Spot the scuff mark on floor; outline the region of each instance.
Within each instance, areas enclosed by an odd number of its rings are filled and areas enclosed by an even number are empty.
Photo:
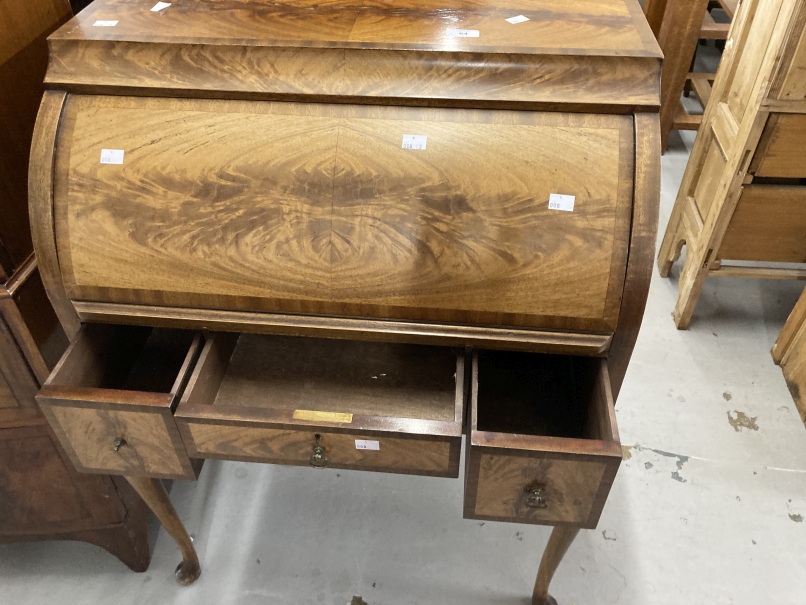
[[[789,517],[792,521],[799,523],[803,522],[803,516],[799,514],[791,514],[790,512]]]
[[[654,465],[650,462],[646,462],[645,465],[645,469],[649,470],[649,469],[653,468]]]
[[[689,460],[689,456],[682,455],[657,449],[644,447],[639,444],[635,444],[634,446],[622,446],[622,452],[626,448],[630,448],[641,452],[645,451],[652,452],[661,456],[669,458],[676,458],[676,471],[671,472],[671,478],[681,483],[685,483],[688,481],[682,477],[679,472]],[[644,463],[646,469],[652,468],[651,463]]]
[[[624,460],[628,460],[632,457],[632,453],[631,452],[632,446],[628,446],[622,445],[622,459]]]
[[[685,402],[686,402],[686,398],[683,396],[678,396],[677,399],[677,401],[682,403]]]
[[[736,432],[740,432],[745,428],[752,430],[758,431],[759,427],[756,421],[758,417],[749,417],[743,412],[734,410],[735,417],[731,417],[731,412],[727,412],[728,420],[730,424]]]
[[[603,530],[602,533],[604,539],[610,541],[617,541],[617,535],[609,536],[607,532],[607,530]]]
[[[722,393],[722,395],[725,401],[731,401],[732,399],[732,395],[730,392],[726,391]]]

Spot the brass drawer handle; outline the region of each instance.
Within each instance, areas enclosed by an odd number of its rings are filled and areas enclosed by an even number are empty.
[[[122,438],[118,437],[114,439],[113,443],[114,451],[117,452],[119,451],[121,447],[127,445],[127,441]]]
[[[527,489],[526,505],[533,508],[542,509],[547,509],[548,504],[544,496],[544,492],[543,487],[533,487]]]
[[[327,467],[329,462],[326,456],[326,448],[320,444],[320,435],[316,433],[315,438],[316,442],[313,448],[313,453],[309,460],[311,466],[315,468],[323,468]]]

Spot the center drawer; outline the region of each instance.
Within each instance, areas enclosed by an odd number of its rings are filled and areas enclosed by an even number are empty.
[[[471,415],[466,463],[465,517],[525,523],[595,527],[621,460],[621,451],[606,360],[597,358],[483,350],[474,352],[471,382]]]
[[[209,338],[174,416],[190,456],[451,477],[458,477],[464,398],[464,351],[426,346],[243,334],[218,333]]]

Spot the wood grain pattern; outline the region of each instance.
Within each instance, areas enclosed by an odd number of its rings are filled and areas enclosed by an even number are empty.
[[[76,302],[75,306],[82,321],[103,323],[153,326],[311,337],[321,337],[443,346],[495,348],[562,354],[601,356],[607,351],[612,335],[604,333],[575,332],[480,326],[453,325],[436,323],[374,320],[353,318],[323,317],[273,313],[269,314],[184,308],[83,302]]]
[[[465,517],[524,523],[595,527],[621,460],[621,451],[605,361],[600,360],[570,359],[567,366],[571,374],[567,385],[557,360],[519,354],[494,354],[474,351],[471,384],[469,436],[466,455]],[[527,503],[529,491],[536,486],[542,489],[547,508],[532,508]],[[525,386],[496,387],[513,380],[509,375],[520,376]],[[505,431],[507,424],[517,425],[521,434]]]
[[[36,266],[35,258],[31,255],[21,268],[6,282],[5,287],[0,287],[0,313],[10,330],[27,363],[41,385],[46,380],[49,373],[67,347],[68,341],[49,302]]]
[[[150,559],[144,502],[126,490],[117,490],[111,477],[77,474],[32,398],[67,344],[48,301],[35,266],[28,212],[29,160],[37,111],[41,100],[48,53],[45,37],[72,14],[67,0],[0,0],[0,163],[0,283],[6,282],[0,293],[0,373],[11,377],[0,381],[0,545],[38,540],[81,540],[103,547],[135,571],[145,571]],[[44,170],[38,167],[33,171],[42,178]],[[39,183],[49,188],[49,181]]]
[[[174,447],[163,418],[160,414],[83,408],[70,408],[56,405],[47,407],[46,414],[59,435],[64,437],[70,445],[79,469],[84,472],[100,472],[124,475],[184,478],[186,474],[177,452]],[[116,452],[112,445],[116,438],[123,438],[127,443]],[[44,404],[49,405],[48,400],[44,399]]]
[[[790,51],[796,47],[792,37],[802,37],[806,20],[804,4],[775,0],[745,0],[734,17],[731,33],[731,45],[727,46],[714,83],[711,100],[703,117],[703,133],[695,142],[658,256],[658,266],[662,276],[667,277],[672,265],[678,259],[683,244],[687,246],[686,260],[680,275],[678,300],[672,316],[679,330],[688,328],[707,275],[798,276],[799,272],[770,271],[766,268],[722,270],[720,250],[745,185],[753,181],[764,147],[768,147],[772,136],[762,136],[770,114],[771,102],[775,102],[776,111],[802,111],[801,105],[776,101],[778,75],[791,61]],[[692,210],[692,197],[698,209]],[[753,161],[758,149],[761,154]]]
[[[113,1],[96,2],[52,39],[53,58],[47,78],[47,84],[76,92],[172,90],[182,96],[219,96],[270,99],[282,95],[307,95],[336,100],[401,98],[408,103],[471,104],[475,106],[509,103],[530,107],[575,103],[588,108],[596,104],[624,113],[637,105],[649,109],[658,106],[659,50],[634,0],[577,1],[570,5],[549,0],[526,0],[516,4],[464,2],[447,7],[418,2],[395,3],[394,8],[383,2],[283,3],[203,0],[152,14],[143,3],[121,3]],[[479,29],[478,38],[447,38],[447,28]],[[118,20],[116,28],[92,28],[95,19]],[[513,27],[505,19],[522,12],[531,20]]]
[[[806,187],[750,185],[744,187],[718,252],[718,259],[735,260],[802,263],[806,262]]]
[[[548,593],[549,586],[555,572],[571,544],[579,532],[579,528],[559,526],[553,529],[547,545],[543,554],[533,590],[532,605],[556,605],[556,601]]]
[[[790,58],[783,68],[779,70],[772,84],[771,96],[783,101],[794,102],[806,100],[806,40],[801,36],[791,35],[784,49],[784,56]],[[793,19],[793,32],[801,32],[806,20],[806,12],[802,8]]]
[[[308,465],[316,435],[320,434],[332,467],[457,477],[464,403],[464,357],[449,349],[406,345],[245,335],[214,334],[209,338],[174,415],[190,456]],[[342,414],[346,421],[315,417],[303,418],[294,413],[299,409]],[[357,450],[355,439],[378,440],[380,451]]]
[[[49,32],[58,24],[68,19],[72,14],[69,2],[65,0],[40,0],[36,2],[17,2],[13,0],[1,0],[0,5],[0,21],[3,25],[4,34],[0,40],[0,64],[4,63],[16,54],[30,45],[45,32]]]
[[[192,371],[202,345],[200,337],[139,328],[89,325],[83,327],[40,391],[37,400],[77,468],[87,472],[111,472],[122,475],[145,475],[169,478],[196,478],[198,470],[190,462],[172,416],[172,412]],[[126,441],[116,451],[115,439]]]
[[[329,467],[448,477],[458,477],[459,445],[456,439],[452,440],[421,439],[386,436],[380,437],[359,432],[335,433],[319,429],[295,430],[203,424],[188,422],[184,434],[192,439],[191,451],[205,457],[308,466],[315,442],[314,434],[319,434],[321,444],[325,447]],[[378,441],[379,451],[358,450],[354,441],[366,439]]]
[[[0,371],[7,390],[5,399],[5,403],[2,407],[8,410],[21,409],[36,410],[36,405],[35,397],[40,384],[30,367],[26,362],[24,355],[19,346],[14,339],[12,332],[0,314]],[[7,414],[5,421],[9,419]],[[0,427],[4,423],[0,421]]]
[[[628,117],[379,108],[93,98],[82,97],[68,102],[60,145],[55,199],[57,240],[64,277],[73,298],[128,303],[474,323],[597,330],[614,330],[624,269],[623,245],[628,233],[633,148]],[[574,213],[547,210],[548,196],[555,191],[577,196]],[[101,148],[125,148],[124,166],[102,166],[98,161]],[[428,135],[428,150],[401,150],[402,134]],[[197,145],[198,130],[209,132],[207,145]],[[484,175],[468,182],[467,174]],[[273,131],[269,141],[260,133]]]
[[[757,153],[760,157],[753,162],[759,162],[753,174],[758,177],[802,178],[806,176],[806,167],[803,160],[804,144],[806,137],[806,115],[796,114],[780,114],[772,117],[762,136],[767,145],[760,145]]]
[[[620,0],[576,0],[570,4],[559,4],[550,0],[520,0],[516,2],[462,0],[447,7],[408,0],[398,2],[392,7],[382,1],[330,0],[324,3],[307,0],[297,0],[280,4],[261,0],[246,2],[242,0],[198,0],[192,5],[175,5],[172,10],[150,15],[145,2],[120,2],[116,0],[100,0],[60,31],[56,39],[91,40],[129,40],[153,42],[195,40],[235,41],[246,46],[259,46],[295,42],[300,46],[325,47],[338,43],[338,48],[395,48],[400,45],[452,50],[507,49],[519,48],[526,52],[542,50],[584,54],[632,54],[640,56],[658,56],[649,38],[642,35],[648,26],[633,15],[628,5],[637,3]],[[478,29],[484,34],[474,38],[450,39],[445,32],[451,28]],[[533,21],[517,29],[503,20],[519,10]],[[101,30],[90,26],[96,19],[119,19],[114,30]],[[568,35],[568,21],[574,24],[578,38]]]
[[[0,38],[0,130],[2,137],[0,148],[0,283],[24,263],[33,250],[27,208],[28,162],[37,111],[44,90],[43,83],[48,57],[45,37],[71,16],[70,6],[67,0],[35,0],[27,2],[12,0],[0,0],[0,23],[2,27]]]
[[[270,408],[292,411],[299,409],[347,413],[361,415],[449,421],[456,421],[457,355],[450,349],[409,345],[250,335],[241,336],[213,405]]]
[[[114,485],[109,477],[79,475],[63,454],[52,431],[45,425],[0,430],[0,495],[0,543],[18,540],[27,536],[33,539],[44,539],[55,534],[80,531],[88,531],[121,523],[127,512],[122,500],[115,492]]]
[[[660,113],[661,149],[665,151],[670,133],[673,126],[688,73],[694,56],[702,25],[702,17],[706,11],[708,0],[671,0],[662,2],[664,10],[662,18],[657,31],[658,41],[664,56],[664,64],[661,81],[661,108]],[[652,13],[661,9],[654,5],[662,4],[657,1],[645,4],[645,9],[652,18],[657,20],[657,15]]]
[[[608,370],[613,399],[617,400],[642,322],[653,271],[652,260],[655,253],[659,214],[661,169],[660,164],[660,130],[659,117],[654,114],[635,114],[635,188],[627,266],[618,324],[608,355]]]
[[[0,149],[0,236],[0,282],[13,273],[33,250],[27,208],[28,159],[37,112],[44,88],[42,83],[47,63],[47,47],[44,36],[56,26],[57,22],[43,23],[40,31],[25,32],[24,28],[16,29],[5,21],[9,9],[13,12],[28,12],[35,3],[23,3],[6,0],[0,3],[0,21],[3,25],[3,35],[0,39],[0,132],[4,133]],[[3,56],[8,49],[5,44],[21,41],[14,39],[15,35],[32,33],[35,39],[11,56]],[[31,23],[24,26],[36,25],[36,15],[31,15]],[[41,2],[46,13],[50,1]]]
[[[62,111],[66,97],[65,93],[56,91],[44,93],[32,139],[28,185],[29,195],[29,208],[32,238],[38,261],[38,266],[49,298],[67,336],[71,338],[77,334],[80,327],[80,323],[65,290],[61,275],[56,247],[54,229],[53,187],[56,138]]]
[[[482,454],[478,463],[478,489],[475,502],[474,512],[476,517],[504,519],[517,522],[547,524],[558,523],[587,523],[606,465],[602,463],[573,460],[553,460],[546,458],[528,458],[520,456],[507,456]],[[548,506],[544,510],[527,506],[528,487],[533,484],[542,485]]]

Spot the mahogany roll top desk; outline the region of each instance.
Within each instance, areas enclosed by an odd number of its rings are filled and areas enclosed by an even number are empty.
[[[458,478],[462,438],[465,434],[465,517],[555,526],[536,581],[534,603],[547,603],[550,578],[579,528],[595,528],[622,457],[613,408],[642,319],[653,262],[659,192],[659,50],[636,0],[465,0],[388,2],[381,0],[197,0],[154,7],[152,0],[98,0],[50,37],[50,64],[31,157],[30,207],[35,245],[47,291],[73,342],[39,393],[39,402],[79,470],[125,475],[152,508],[184,552],[178,580],[189,584],[200,574],[196,554],[158,479],[195,478],[205,457]]]

